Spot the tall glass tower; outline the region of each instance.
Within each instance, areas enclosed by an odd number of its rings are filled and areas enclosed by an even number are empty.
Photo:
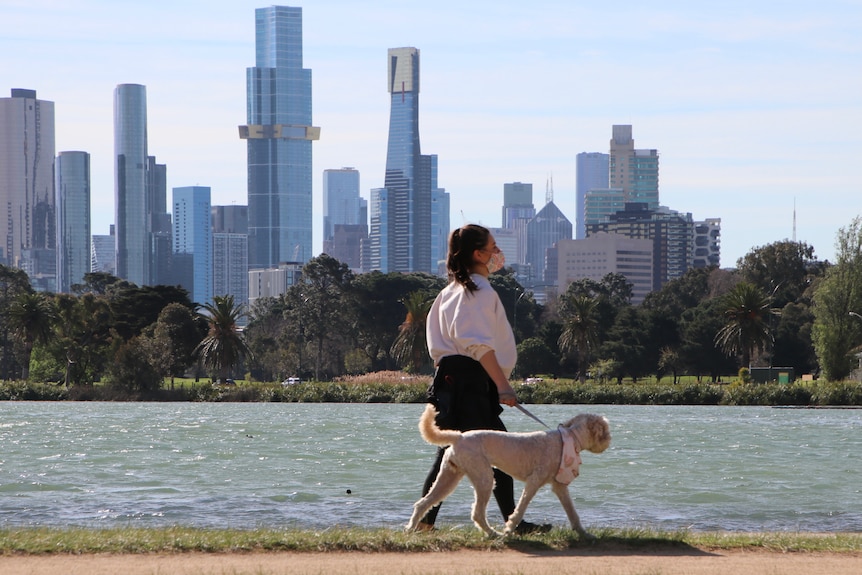
[[[38,289],[54,289],[56,231],[55,225],[54,160],[55,151],[54,102],[37,99],[35,89],[11,89],[11,98],[0,98],[0,263],[24,269]]]
[[[202,186],[173,187],[173,231],[175,280],[188,290],[193,302],[200,304],[211,303],[213,294],[211,188]]]
[[[320,129],[312,126],[311,70],[302,68],[302,9],[297,7],[273,6],[255,10],[256,52],[255,67],[247,68],[247,125],[239,127],[240,138],[247,140],[248,196],[249,269],[275,267],[281,262],[306,262],[312,257],[312,141],[319,139]]]
[[[413,47],[388,49],[388,88],[391,104],[389,135],[384,186],[386,191],[372,191],[372,201],[376,197],[380,204],[371,208],[371,267],[384,272],[399,271],[408,272],[417,271],[430,272],[432,259],[431,200],[432,159],[421,155],[418,122],[419,94],[419,50]]]
[[[586,198],[589,191],[595,189],[607,189],[609,185],[609,154],[597,152],[583,152],[576,155],[576,212],[575,239],[586,239]]]
[[[138,84],[122,84],[115,87],[114,98],[115,213],[117,259],[117,276],[140,286],[149,285],[151,277],[151,258],[149,226],[149,216],[150,202],[147,191],[147,120],[146,87]]]
[[[83,283],[84,275],[90,272],[91,254],[90,211],[90,154],[80,151],[63,151],[58,154],[55,167],[56,183],[57,235],[57,290],[69,294],[72,285]]]

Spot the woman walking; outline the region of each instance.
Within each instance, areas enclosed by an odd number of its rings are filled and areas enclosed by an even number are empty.
[[[505,259],[488,229],[471,223],[450,233],[447,260],[447,270],[450,282],[437,296],[427,317],[426,332],[429,351],[436,368],[435,377],[429,392],[429,400],[438,410],[437,423],[441,428],[465,431],[477,429],[507,431],[499,415],[503,410],[501,405],[513,406],[517,404],[517,397],[508,380],[517,358],[515,339],[499,297],[488,280],[488,276],[503,267]],[[515,508],[513,479],[496,468],[494,495],[505,521]],[[445,449],[438,449],[436,460],[426,479],[423,489],[423,496],[428,493],[439,471]],[[538,525],[523,521],[516,528],[516,533],[544,532],[550,530],[551,525]],[[420,529],[432,530],[440,506],[436,505],[420,522]]]

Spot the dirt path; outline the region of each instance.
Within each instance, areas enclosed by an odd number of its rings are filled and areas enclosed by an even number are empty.
[[[686,550],[652,553],[648,551],[598,552],[572,551],[568,552],[470,551],[427,553],[291,553],[203,554],[197,553],[158,555],[0,556],[0,572],[4,575],[344,575],[382,574],[387,575],[460,575],[464,574],[511,575],[589,575],[594,574],[625,575],[859,575],[862,571],[862,554],[786,553],[762,551],[727,551],[709,552],[691,548]]]

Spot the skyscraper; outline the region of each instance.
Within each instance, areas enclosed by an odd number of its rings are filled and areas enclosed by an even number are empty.
[[[55,167],[56,183],[57,239],[57,291],[69,293],[72,285],[83,283],[84,275],[90,272],[91,257],[90,208],[90,154],[80,151],[63,151],[58,154]]]
[[[0,263],[24,269],[39,289],[55,289],[56,257],[55,251],[56,235],[54,180],[55,135],[54,126],[54,102],[37,99],[35,90],[11,89],[11,98],[0,98]]]
[[[233,295],[236,304],[247,304],[249,283],[248,264],[248,208],[243,205],[230,205],[228,206],[212,206],[213,268],[213,295]]]
[[[355,168],[346,167],[339,169],[328,169],[323,171],[323,242],[332,240],[335,225],[339,224],[352,225],[367,225],[367,201],[360,197],[360,174]]]
[[[515,249],[507,254],[510,264],[522,265],[526,263],[527,249],[527,223],[537,214],[533,202],[533,185],[529,183],[514,182],[512,183],[504,183],[504,201],[502,211],[502,227],[515,230],[516,244]]]
[[[173,187],[173,209],[174,277],[177,282],[189,291],[192,301],[199,304],[211,303],[213,295],[212,236],[211,191],[209,187],[197,186]]]
[[[625,196],[625,202],[646,203],[651,210],[659,207],[659,160],[658,151],[654,149],[635,149],[631,125],[613,125],[612,130],[612,137],[610,141],[609,174],[608,187],[623,189]]]
[[[385,272],[398,271],[431,271],[432,252],[431,209],[431,175],[433,164],[431,156],[421,156],[418,120],[419,98],[419,50],[411,47],[389,49],[388,54],[388,90],[390,94],[390,120],[384,188],[373,190],[370,211],[371,268]]]
[[[115,214],[117,251],[117,276],[141,286],[150,284],[151,259],[148,224],[149,200],[147,196],[147,114],[145,86],[136,84],[122,84],[115,87],[114,98]]]
[[[431,160],[431,241],[432,250],[431,259],[431,271],[440,275],[446,275],[446,261],[448,250],[448,237],[450,230],[450,195],[445,189],[438,187],[438,156],[434,154],[429,156]]]
[[[555,204],[552,198],[547,203],[527,225],[527,253],[526,262],[532,267],[532,277],[534,282],[548,284],[556,281],[556,262],[555,260],[553,273],[548,276],[545,272],[547,251],[553,247],[555,243],[563,239],[572,239],[572,226],[570,222]]]
[[[597,152],[583,152],[576,155],[576,208],[575,239],[582,239],[586,237],[585,225],[586,219],[586,197],[588,192],[593,189],[607,189],[609,185],[609,154]]]
[[[272,6],[255,10],[256,50],[255,66],[247,69],[247,124],[239,127],[240,138],[247,140],[249,233],[249,268],[269,268],[286,261],[306,262],[312,257],[312,141],[319,139],[320,128],[312,127],[311,70],[302,68],[302,9],[297,7]]]

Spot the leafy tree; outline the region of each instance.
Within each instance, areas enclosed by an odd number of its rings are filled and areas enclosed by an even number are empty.
[[[144,337],[134,337],[128,341],[116,340],[117,347],[107,371],[107,375],[113,388],[134,392],[139,391],[145,392],[160,389],[162,382],[162,376],[152,362],[155,350],[151,348],[152,340]]]
[[[812,338],[812,330],[815,316],[812,308],[804,303],[788,303],[781,311],[777,326],[774,332],[775,337],[773,361],[774,366],[792,366],[796,374],[813,373],[817,368],[817,359]]]
[[[598,353],[602,358],[614,360],[614,364],[617,370],[615,376],[620,384],[625,374],[636,380],[654,372],[658,365],[658,349],[651,354],[652,347],[649,340],[649,333],[645,320],[645,315],[640,309],[629,306],[621,310],[616,319]]]
[[[55,325],[55,338],[50,347],[54,350],[54,355],[64,366],[64,384],[88,384],[98,379],[109,355],[109,348],[111,341],[111,326],[113,317],[107,298],[90,293],[85,293],[79,296],[64,294],[57,294],[55,303],[58,319]]]
[[[12,303],[20,294],[29,293],[33,291],[26,273],[22,269],[13,268],[0,264],[0,379],[10,379],[20,373],[20,368],[14,353],[14,341],[9,313]]]
[[[343,357],[347,350],[353,348],[349,344],[355,322],[353,315],[356,309],[353,299],[352,285],[354,277],[348,266],[326,254],[313,258],[303,267],[301,281],[290,288],[288,297],[292,304],[290,309],[294,311],[292,319],[298,324],[301,340],[307,340],[314,344],[314,375],[316,380],[320,380],[324,370],[324,362],[327,362],[329,375],[339,375],[343,370]]]
[[[553,351],[541,338],[534,337],[525,339],[517,345],[518,360],[515,369],[513,373],[520,377],[525,378],[537,374],[555,373],[558,365],[558,361]]]
[[[20,294],[13,300],[8,313],[8,318],[13,330],[13,335],[19,343],[23,351],[21,363],[22,367],[22,379],[27,380],[29,376],[30,363],[33,347],[36,343],[43,343],[47,341],[51,333],[55,315],[52,303],[43,293],[25,292]]]
[[[244,331],[244,337],[255,358],[251,370],[252,376],[261,381],[280,381],[291,375],[302,375],[297,371],[296,350],[296,342],[288,333],[289,321],[286,315],[287,303],[285,297],[274,298],[270,297],[256,300],[249,313],[250,319]]]
[[[689,374],[696,375],[700,382],[702,375],[709,375],[715,382],[724,374],[737,373],[736,359],[730,358],[715,345],[715,334],[724,327],[725,321],[723,313],[725,309],[721,297],[705,300],[695,307],[685,311],[681,317],[681,343],[680,352],[685,368]]]
[[[862,313],[862,218],[856,217],[849,225],[839,230],[836,242],[836,263],[827,270],[825,278],[820,282],[814,296],[814,309],[815,319],[812,330],[812,337],[820,367],[826,379],[832,381],[838,381],[847,377],[853,366],[852,350],[859,342],[862,335],[861,320],[850,313]]]
[[[658,366],[661,372],[671,372],[673,385],[678,382],[678,375],[684,364],[682,356],[679,350],[669,347],[663,347],[660,351]]]
[[[573,295],[568,292],[561,297],[560,315],[563,323],[563,329],[558,342],[560,350],[564,353],[576,352],[578,357],[578,376],[582,385],[586,380],[586,373],[590,358],[591,351],[598,345],[598,298],[585,295]]]
[[[427,316],[434,300],[434,296],[422,291],[410,292],[402,302],[407,310],[405,321],[401,324],[398,335],[392,347],[392,355],[400,365],[405,366],[409,373],[419,373],[423,366],[429,363],[426,338],[426,330]]]
[[[741,356],[741,367],[749,367],[753,352],[764,350],[772,340],[772,331],[770,327],[770,316],[779,313],[771,307],[772,298],[759,287],[747,282],[741,282],[735,286],[733,290],[724,296],[723,301],[725,324],[716,334],[715,342],[723,352],[730,356]]]
[[[179,286],[167,286],[161,285],[140,287],[122,281],[111,284],[107,289],[107,295],[114,318],[114,328],[122,339],[127,340],[142,333],[144,329],[157,321],[160,313],[168,304],[175,303],[183,305],[194,312],[195,306],[191,301],[187,290]]]
[[[236,305],[232,295],[214,296],[212,304],[208,303],[204,304],[202,313],[209,326],[208,333],[198,345],[195,350],[203,364],[222,381],[228,378],[232,369],[244,358],[252,356],[238,328],[237,321],[245,315],[241,305]]]
[[[419,290],[437,292],[446,285],[446,280],[440,277],[422,273],[401,273],[393,272],[385,274],[378,271],[357,275],[353,282],[353,298],[356,315],[355,322],[355,347],[362,349],[372,362],[372,370],[390,370],[394,368],[394,360],[391,355],[391,346],[397,336],[403,315],[403,306],[400,302],[408,293]]]
[[[171,302],[160,313],[156,322],[152,327],[152,345],[155,352],[154,364],[157,365],[162,376],[170,375],[173,384],[173,377],[182,374],[194,361],[194,350],[202,338],[193,314],[189,308],[181,304]]]
[[[813,278],[823,274],[825,266],[819,262],[814,254],[814,248],[803,242],[784,240],[753,249],[737,261],[737,268],[744,281],[754,284],[766,293],[772,294],[774,307],[781,308],[790,303],[799,301]]]

